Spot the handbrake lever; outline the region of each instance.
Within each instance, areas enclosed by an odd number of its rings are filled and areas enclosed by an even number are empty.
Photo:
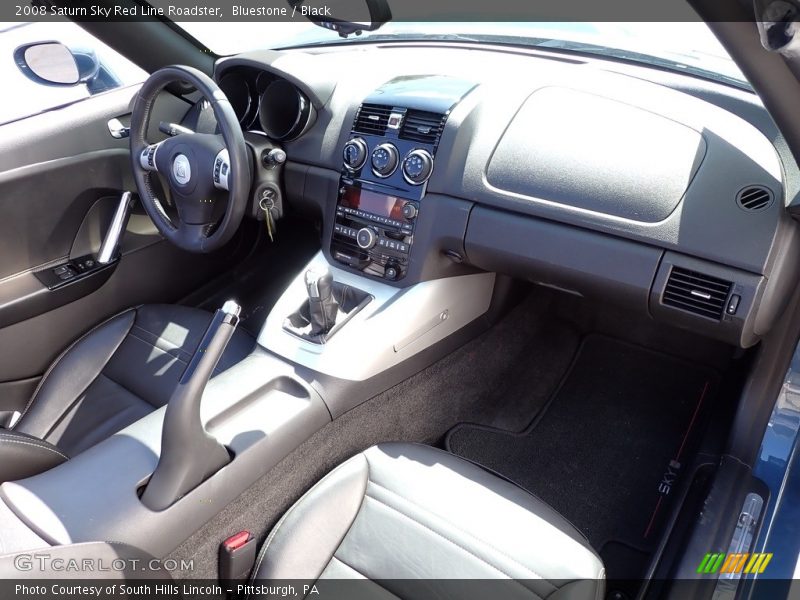
[[[201,420],[200,407],[203,392],[232,336],[239,321],[240,306],[232,301],[227,301],[222,308],[216,311],[201,342],[184,372],[168,403],[163,426],[160,460],[141,497],[142,502],[149,508],[156,511],[164,510],[230,462],[230,456],[226,448],[207,432]]]

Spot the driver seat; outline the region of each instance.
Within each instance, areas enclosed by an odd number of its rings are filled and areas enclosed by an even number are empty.
[[[166,405],[182,373],[201,341],[211,318],[210,314],[202,310],[176,305],[144,305],[129,309],[103,322],[78,339],[59,356],[45,374],[21,415],[9,429],[0,428],[0,483],[29,477],[49,469],[84,451],[155,410]],[[241,329],[237,329],[215,371],[215,375],[226,370],[247,356],[254,348],[255,340]]]

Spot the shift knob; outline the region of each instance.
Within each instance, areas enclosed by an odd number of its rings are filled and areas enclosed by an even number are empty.
[[[321,271],[310,270],[306,272],[305,280],[308,293],[310,299],[319,300],[327,300],[332,295],[332,288],[333,278],[329,270]]]
[[[312,335],[323,335],[329,332],[334,326],[338,312],[338,304],[333,294],[333,277],[329,271],[317,271],[309,270],[304,277],[309,298],[309,317]]]

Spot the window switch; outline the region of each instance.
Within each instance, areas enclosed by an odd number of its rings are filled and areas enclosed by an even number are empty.
[[[81,262],[76,262],[76,266],[79,271],[83,273],[91,269],[97,265],[93,259],[86,259]]]

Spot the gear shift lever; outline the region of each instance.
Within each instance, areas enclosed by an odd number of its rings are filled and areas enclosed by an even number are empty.
[[[333,277],[329,271],[315,271],[311,270],[306,272],[305,281],[309,299],[309,312],[312,336],[328,333],[335,324],[338,311],[338,304],[333,295]]]

